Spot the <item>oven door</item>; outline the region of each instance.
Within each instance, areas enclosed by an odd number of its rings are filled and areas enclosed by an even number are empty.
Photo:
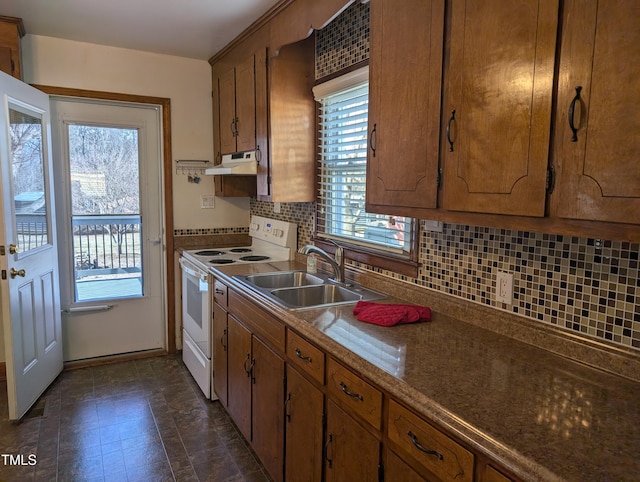
[[[210,301],[210,295],[209,290],[210,282],[208,273],[202,270],[184,258],[180,258],[180,263],[182,270],[182,315],[184,331],[188,334],[191,340],[207,359],[211,360],[211,325],[209,313]]]

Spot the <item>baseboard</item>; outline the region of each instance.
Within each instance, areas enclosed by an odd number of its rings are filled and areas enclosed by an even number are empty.
[[[64,362],[64,371],[109,364],[134,360],[154,357],[166,355],[168,354],[166,350],[162,349],[150,350],[114,355],[100,357],[66,362]]]

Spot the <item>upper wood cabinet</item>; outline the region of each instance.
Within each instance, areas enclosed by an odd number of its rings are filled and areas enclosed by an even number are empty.
[[[246,59],[238,65],[222,73],[217,79],[218,89],[217,95],[219,141],[216,156],[251,150],[258,148],[256,138],[256,63],[264,63],[266,51],[262,51]]]
[[[558,86],[558,104],[555,127],[553,163],[558,178],[551,196],[551,215],[566,218],[640,224],[640,4],[635,0],[623,0],[615,2],[595,2],[587,0],[567,0],[564,5]]]
[[[399,2],[391,0],[377,0],[370,5],[370,68],[369,127],[369,146],[367,164],[367,186],[366,207],[369,212],[391,213],[397,208],[404,208],[402,212],[410,212],[411,208],[435,208],[437,203],[438,149],[440,126],[440,107],[442,72],[442,52],[444,21],[444,0],[415,0]]]
[[[270,56],[268,66],[268,89],[266,95],[268,110],[268,155],[259,165],[257,195],[259,200],[278,202],[309,202],[315,200],[315,103],[312,91],[314,80],[314,38],[310,37],[305,40],[281,47],[275,56]]]
[[[20,49],[20,39],[25,33],[22,19],[11,17],[0,16],[0,70],[22,80],[21,60]]]
[[[262,153],[267,152],[266,141],[266,134],[259,138],[258,128],[266,122],[258,120],[266,117],[266,107],[258,111],[258,103],[257,91],[266,84],[266,49],[261,49],[233,67],[214,66],[212,83],[213,113],[213,136],[215,153],[214,162],[218,165],[222,159],[222,155],[259,149]],[[256,176],[215,176],[215,194],[225,197],[244,197],[256,195]]]
[[[261,49],[242,62],[230,67],[227,60],[222,60],[213,66],[213,115],[215,162],[220,163],[221,155],[257,149],[258,169],[257,176],[216,176],[216,193],[223,196],[255,196],[262,201],[295,202],[308,202],[314,200],[315,124],[315,104],[312,92],[314,77],[314,43],[312,37],[281,48],[277,52],[267,54],[267,48]]]
[[[443,208],[448,210],[533,216],[545,216],[546,180],[548,161],[557,29],[558,25],[558,0],[522,0],[505,2],[501,0],[452,0],[448,36],[448,51],[442,125],[444,135],[442,152],[443,166]]]

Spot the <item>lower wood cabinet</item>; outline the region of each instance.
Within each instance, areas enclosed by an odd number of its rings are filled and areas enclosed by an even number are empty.
[[[405,462],[392,451],[387,449],[384,465],[384,481],[391,481],[414,482],[422,482],[426,480],[409,465]]]
[[[224,407],[228,407],[228,393],[227,384],[228,362],[227,358],[228,348],[228,340],[227,311],[215,301],[213,311],[213,388],[221,403]]]
[[[388,419],[388,435],[389,441],[422,466],[443,481],[470,482],[474,480],[474,455],[463,447],[412,412],[392,400],[389,402]]]
[[[474,454],[426,420],[390,397],[374,384],[364,379],[352,368],[339,363],[304,337],[285,327],[281,321],[241,294],[232,290],[228,290],[228,305],[225,311],[226,287],[215,284],[220,293],[214,304],[214,387],[222,403],[273,480],[291,482],[393,481],[410,482],[426,481],[435,482],[503,482],[514,480],[493,467],[494,462],[482,454]]]
[[[227,410],[246,439],[251,442],[251,373],[253,360],[251,350],[251,332],[233,316],[229,315],[228,320],[228,403]]]
[[[329,482],[357,481],[362,482],[369,481],[374,482],[379,480],[380,460],[380,441],[369,431],[365,429],[330,399],[327,402],[327,423],[325,447],[325,480]]]
[[[228,316],[228,411],[243,435],[250,441],[252,448],[272,478],[277,481],[283,480],[284,442],[283,420],[284,392],[284,360],[270,349],[234,316]]]
[[[317,388],[291,365],[287,365],[287,385],[285,403],[285,426],[286,436],[285,459],[285,481],[299,481],[318,482],[322,481],[323,446],[324,395],[321,390]]]
[[[251,443],[253,449],[270,475],[277,481],[283,480],[284,446],[284,432],[283,428],[284,420],[284,394],[285,364],[283,359],[275,353],[264,343],[258,338],[254,336],[252,340],[253,367],[252,372],[252,434]]]

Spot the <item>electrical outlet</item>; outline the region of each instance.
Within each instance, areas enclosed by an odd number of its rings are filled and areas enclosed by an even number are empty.
[[[513,274],[505,272],[498,271],[496,275],[496,301],[504,303],[512,306],[513,300]]]
[[[279,202],[274,202],[273,206],[274,210],[274,213],[279,214],[277,213],[281,213],[281,203]]]

